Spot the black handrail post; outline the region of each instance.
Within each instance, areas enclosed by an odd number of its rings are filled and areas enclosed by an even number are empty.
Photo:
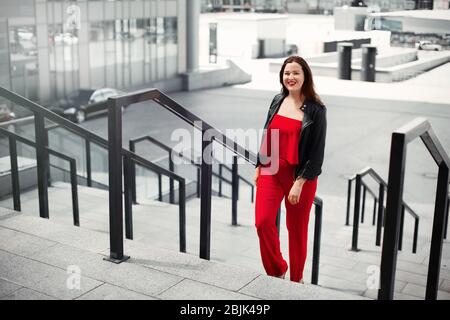
[[[201,173],[200,171],[201,169],[197,167],[197,188],[196,186],[197,192],[197,198],[200,198],[200,187]]]
[[[395,276],[397,260],[398,243],[400,227],[400,217],[401,219],[400,209],[402,203],[406,150],[405,134],[394,132],[392,138],[390,156],[388,184],[384,234],[383,239],[380,274],[380,288],[378,294],[378,299],[383,300],[392,300],[394,295]]]
[[[180,244],[180,252],[186,253],[186,205],[185,207],[186,199],[186,192],[185,181],[183,180],[184,181],[179,181],[179,202],[178,200],[179,206],[179,232],[180,240],[179,238]]]
[[[372,226],[375,226],[376,217],[377,203],[377,198],[374,198],[373,211]]]
[[[251,203],[254,203],[254,187],[252,184],[251,189]]]
[[[50,167],[50,156],[47,150],[45,152],[47,171],[46,169],[47,175],[47,187],[51,187],[52,185]],[[44,130],[42,131],[43,135],[43,139],[45,147],[49,147],[49,142],[48,131],[45,127],[45,119],[43,116],[43,122]]]
[[[281,205],[278,209],[278,210],[275,223],[276,223],[277,230],[279,237],[280,235],[280,227],[281,211]]]
[[[444,161],[442,161],[439,166],[438,179],[436,193],[435,208],[433,220],[433,228],[428,269],[427,285],[425,297],[426,300],[436,300],[438,291],[439,281],[439,276],[441,263],[443,240],[446,211],[448,198],[449,176],[449,169]]]
[[[158,175],[158,201],[162,201],[163,200],[162,197],[162,176],[159,172]]]
[[[134,161],[131,161],[130,172],[131,170],[131,176],[130,174],[131,179],[130,181],[131,185],[132,199],[133,204],[137,204],[136,182],[136,165]],[[131,152],[135,153],[135,142],[131,140],[129,142],[129,148]]]
[[[48,183],[49,159],[46,148],[45,141],[45,131],[44,116],[36,112],[34,113],[35,123],[36,154],[37,170],[38,185],[39,203],[39,207],[40,217],[49,219],[48,194]]]
[[[356,176],[355,193],[354,215],[353,224],[352,240],[352,244],[351,251],[359,251],[358,246],[357,248],[358,244],[359,212],[360,208],[361,192],[361,177],[358,173]]]
[[[107,103],[108,105],[108,147],[109,187],[109,213],[110,235],[110,256],[106,260],[116,263],[121,263],[130,257],[124,255],[123,248],[123,219],[122,196],[122,120],[121,105],[117,104],[113,98],[109,98]]]
[[[319,266],[320,254],[321,232],[322,220],[323,204],[321,203],[315,205],[315,223],[313,252],[312,273],[312,278],[311,283],[316,285],[318,284]]]
[[[211,198],[212,176],[212,138],[206,136],[207,130],[202,127],[202,153],[201,176],[201,201],[200,238],[200,258],[208,260],[210,259],[210,242],[211,220]]]
[[[9,136],[9,148],[10,156],[11,174],[11,178],[13,195],[14,211],[21,211],[20,191],[19,172],[18,168],[17,149],[17,142],[13,136]]]
[[[232,224],[233,226],[237,226],[237,210],[238,190],[239,179],[238,175],[237,156],[233,154],[232,173]]]
[[[449,209],[450,203],[450,196],[447,200],[446,218],[445,220],[444,229],[444,239],[447,239],[447,234],[449,219],[449,211],[450,207]]]
[[[398,250],[402,251],[403,234],[404,224],[405,208],[405,207],[402,203],[401,209],[400,226],[399,235],[399,239]]]
[[[85,140],[86,156],[86,163],[87,181],[87,185],[88,187],[92,187],[92,177],[91,158],[91,150],[90,143],[89,139],[86,138]]]
[[[419,223],[419,219],[417,216],[415,219],[414,231],[413,242],[413,247],[412,252],[415,253],[417,252],[417,248],[418,234]]]
[[[347,226],[351,225],[349,224],[350,214],[350,209],[351,197],[352,181],[350,178],[348,181],[348,185],[347,202],[347,208],[346,217],[346,221],[345,225]]]
[[[172,177],[169,178],[170,197],[170,203],[173,204],[175,203],[174,196],[174,181]],[[174,166],[173,157],[172,159],[173,154],[172,151],[169,151],[169,170],[174,173]]]
[[[361,223],[365,223],[364,222],[365,206],[366,194],[367,189],[365,185],[363,187],[363,200],[362,204],[361,219]]]
[[[234,152],[233,159],[232,173],[232,175],[235,170],[236,174],[236,182],[235,186],[236,200],[236,208],[237,206],[237,200],[239,200],[239,188],[240,182],[238,172],[237,159],[237,155],[238,145],[236,139],[234,141],[233,147]],[[237,208],[236,211],[237,213]]]
[[[219,179],[219,185],[218,196],[221,197],[222,197],[222,179]],[[222,166],[223,166],[220,162],[219,164],[219,176],[222,177]]]
[[[77,179],[76,163],[75,160],[70,160],[70,174],[72,198],[73,215],[74,225],[76,226],[80,226],[79,213],[78,191],[77,186],[78,186]]]
[[[125,216],[125,231],[127,239],[133,239],[133,220],[132,215],[133,217],[132,208],[132,169],[131,171],[132,163],[131,159],[127,156],[123,156],[123,166],[124,184]]]
[[[381,244],[381,232],[383,224],[384,216],[384,199],[385,189],[384,185],[380,182],[379,191],[378,212],[377,220],[376,237],[376,246],[380,246]]]

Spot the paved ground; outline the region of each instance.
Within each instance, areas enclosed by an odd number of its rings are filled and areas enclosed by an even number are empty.
[[[127,300],[209,300],[269,300],[352,299],[364,299],[341,292],[307,284],[303,285],[297,284],[261,274],[250,269],[199,259],[192,255],[147,246],[135,241],[124,241],[125,252],[132,257],[124,263],[116,264],[102,260],[109,255],[109,239],[107,234],[52,222],[51,220],[37,218],[0,208],[0,234],[3,239],[0,243],[0,300],[53,300],[57,299],[106,300],[114,299]],[[171,315],[176,315],[179,310],[166,310]]]
[[[367,202],[365,222],[360,225],[358,247],[361,251],[357,252],[349,251],[353,227],[344,225],[341,213],[345,211],[345,199],[321,194],[324,204],[322,231],[320,249],[319,286],[360,297],[377,298],[377,289],[370,286],[371,269],[377,271],[380,264],[380,247],[375,246],[375,227],[371,226],[372,216],[372,201]],[[265,274],[259,254],[259,246],[253,219],[254,206],[249,200],[248,190],[241,190],[238,206],[238,226],[231,226],[231,203],[229,199],[212,197],[211,247],[211,261],[222,263],[259,274]],[[56,183],[49,190],[50,220],[51,224],[45,226],[45,222],[38,221],[38,198],[36,190],[22,194],[22,209],[27,217],[22,217],[15,223],[0,220],[0,225],[11,230],[3,230],[4,236],[0,246],[0,250],[20,255],[22,259],[35,258],[31,252],[37,245],[26,248],[33,240],[22,241],[23,236],[17,234],[18,230],[55,241],[49,234],[56,235],[61,228],[74,235],[69,237],[74,239],[77,231],[70,230],[73,223],[71,213],[70,184]],[[159,252],[163,249],[170,250],[172,256],[179,250],[178,219],[178,206],[164,203],[139,199],[140,205],[133,206],[133,241],[126,241],[125,253],[132,256],[133,261],[140,261],[140,253],[130,250],[129,245],[137,246],[150,253]],[[408,215],[405,219],[403,249],[398,256],[395,289],[395,299],[423,299],[427,280],[430,235],[432,221],[426,213],[433,210],[431,205],[414,204],[421,214],[417,254],[411,254],[413,221]],[[100,245],[106,242],[109,228],[108,207],[108,192],[84,187],[79,187],[80,209],[80,225],[83,232],[79,234],[79,245],[84,246],[86,234],[101,239]],[[199,248],[200,202],[198,198],[188,201],[186,208],[186,250],[190,257],[198,256]],[[449,242],[445,240],[442,255],[438,299],[450,299],[450,249]],[[305,283],[311,283],[314,238],[315,218],[313,212],[310,217],[308,256],[304,272]],[[289,255],[285,222],[284,209],[282,209],[280,228],[281,251],[288,262]],[[5,270],[4,279],[11,279],[10,264],[4,266]],[[129,289],[139,292],[142,288],[130,283]],[[10,200],[0,202],[0,207],[10,207]],[[192,296],[196,299],[204,296],[194,291]],[[48,229],[41,235],[40,223]],[[55,254],[51,247],[45,257]],[[93,260],[91,268],[101,268]],[[30,231],[31,222],[37,225]],[[216,298],[221,299],[222,295],[217,292]],[[58,298],[67,298],[64,295],[60,296],[53,294]],[[27,270],[23,265],[23,273]],[[92,270],[86,270],[90,275]],[[18,284],[23,281],[15,280]]]

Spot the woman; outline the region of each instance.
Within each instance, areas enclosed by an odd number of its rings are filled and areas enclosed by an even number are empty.
[[[312,76],[311,70],[303,58],[296,56],[291,56],[284,61],[279,74],[279,79],[282,86],[282,92],[274,97],[269,109],[264,129],[268,129],[257,157],[255,180],[257,188],[255,210],[255,223],[260,244],[260,248],[263,265],[268,275],[283,278],[288,270],[288,266],[281,253],[279,238],[276,226],[276,216],[283,197],[285,198],[286,214],[286,222],[289,235],[289,252],[290,280],[303,283],[303,272],[306,259],[309,215],[317,188],[317,178],[320,174],[323,161],[326,131],[326,108],[315,91]]]

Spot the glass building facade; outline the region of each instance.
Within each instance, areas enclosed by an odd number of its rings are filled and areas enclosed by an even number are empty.
[[[159,83],[176,78],[186,70],[186,54],[179,54],[185,47],[186,37],[185,28],[180,28],[180,23],[186,23],[186,1],[180,0],[9,0],[1,0],[0,5],[0,46],[0,84],[34,101],[45,103],[62,97],[79,88],[93,88],[110,87],[119,89],[130,88]]]

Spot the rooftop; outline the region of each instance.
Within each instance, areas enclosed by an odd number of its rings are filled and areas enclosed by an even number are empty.
[[[370,16],[378,16],[399,17],[407,17],[423,19],[440,20],[445,20],[450,21],[450,10],[406,10],[404,11],[383,12],[375,13],[371,13]]]
[[[220,13],[213,16],[215,18],[217,18],[217,20],[227,20],[248,21],[274,20],[287,19],[289,15],[281,14],[274,14],[254,13]]]

